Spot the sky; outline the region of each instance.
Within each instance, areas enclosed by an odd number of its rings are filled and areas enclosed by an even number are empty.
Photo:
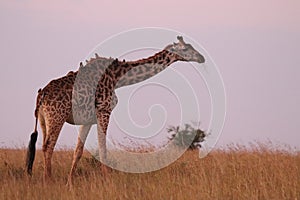
[[[168,0],[164,1],[91,1],[74,0],[49,1],[27,0],[22,1],[14,0],[2,0],[0,4],[0,52],[1,62],[0,85],[1,97],[0,101],[2,133],[0,135],[0,147],[15,147],[26,146],[34,125],[33,114],[37,90],[45,85],[51,80],[65,75],[69,71],[78,69],[79,62],[83,61],[96,46],[111,36],[130,29],[146,27],[158,27],[176,30],[189,36],[199,43],[215,63],[223,79],[226,92],[226,119],[217,146],[221,146],[234,143],[240,143],[245,144],[256,141],[270,141],[275,144],[279,143],[289,145],[300,149],[299,125],[300,121],[300,87],[300,58],[298,54],[300,50],[300,2],[296,0],[281,1],[277,0],[254,1],[203,1],[189,0],[178,2]],[[65,125],[58,141],[59,146],[74,146],[77,140],[77,129],[70,125]],[[209,99],[199,102],[204,113],[202,121],[204,130],[209,122]],[[194,76],[192,68],[177,66],[171,66],[190,77]],[[147,102],[148,97],[141,95],[138,102],[145,101],[147,105],[154,102]],[[199,79],[205,98],[208,97],[203,81]],[[38,148],[42,143],[42,133],[38,140]],[[112,126],[110,135],[117,129]],[[176,38],[170,38],[171,42],[176,42]],[[162,96],[163,92],[158,92],[156,96]],[[162,103],[170,100],[160,99]],[[135,114],[139,120],[139,112]],[[139,104],[141,108],[145,105]]]

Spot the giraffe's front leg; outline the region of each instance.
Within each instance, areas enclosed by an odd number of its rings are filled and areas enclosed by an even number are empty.
[[[118,102],[118,99],[116,94],[115,91],[113,91],[111,101],[111,110],[113,110],[116,106]]]
[[[107,157],[106,142],[107,128],[109,123],[110,113],[112,112],[108,111],[101,111],[97,113],[97,129],[98,137],[99,155],[100,161],[103,163],[105,163]]]
[[[102,171],[105,175],[107,173],[108,169],[106,165],[107,163],[107,154],[106,141],[107,129],[111,112],[110,110],[101,110],[97,112],[97,126],[98,138],[99,154],[99,158],[102,164]]]

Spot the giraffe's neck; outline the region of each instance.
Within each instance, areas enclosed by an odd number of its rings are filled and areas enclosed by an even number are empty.
[[[105,85],[113,85],[114,89],[116,89],[127,85],[131,85],[145,80],[157,74],[162,71],[174,62],[180,60],[179,56],[165,49],[147,58],[142,59],[135,61],[127,61],[129,62],[113,60],[112,58],[106,58],[100,57],[96,55],[96,58],[91,58],[84,67],[82,64],[78,72],[80,71],[80,77],[84,79],[94,77],[95,80],[99,80],[105,82]],[[110,77],[108,82],[107,76],[102,76],[102,75],[106,74]],[[103,80],[101,80],[101,76]]]
[[[128,85],[134,84],[145,80],[157,74],[162,71],[170,65],[175,62],[181,59],[180,58],[180,57],[173,53],[167,50],[162,50],[154,55],[144,59],[142,59],[135,61],[124,62],[120,62],[119,66],[119,70],[122,72],[116,73],[119,77],[115,77],[115,88],[119,88]],[[116,70],[118,70],[118,67],[116,66]]]

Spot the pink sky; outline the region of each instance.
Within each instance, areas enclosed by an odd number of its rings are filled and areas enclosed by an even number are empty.
[[[224,3],[208,1],[149,1],[145,2],[137,1],[67,1],[5,1],[0,1],[0,19],[1,35],[0,40],[1,72],[0,76],[1,102],[1,123],[0,146],[26,145],[34,124],[33,113],[37,89],[44,86],[52,79],[65,75],[68,71],[78,69],[78,64],[95,46],[112,35],[128,29],[151,26],[174,29],[189,35],[204,47],[216,63],[224,79],[227,97],[227,116],[225,125],[218,145],[269,139],[275,143],[279,141],[300,148],[299,126],[300,122],[300,78],[300,58],[298,54],[300,50],[300,2],[296,0],[284,1],[241,1],[235,0]],[[75,144],[77,135],[75,129],[67,125],[60,136],[58,144],[71,146]],[[38,146],[41,146],[42,137],[40,133]]]

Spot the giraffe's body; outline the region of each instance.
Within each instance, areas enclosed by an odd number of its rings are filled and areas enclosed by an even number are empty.
[[[104,58],[97,56],[92,59],[84,66],[81,64],[78,72],[70,72],[65,76],[52,81],[44,88],[38,92],[36,108],[35,113],[36,119],[39,119],[43,134],[43,147],[45,167],[44,175],[46,179],[51,176],[51,157],[57,140],[62,127],[65,122],[72,124],[82,125],[79,133],[77,146],[75,151],[71,171],[69,177],[70,183],[78,162],[82,154],[85,140],[92,125],[97,124],[99,151],[100,159],[106,159],[106,133],[110,115],[117,102],[115,90],[120,87],[140,82],[149,78],[160,72],[175,61],[195,61],[200,63],[204,63],[204,57],[200,54],[189,44],[185,44],[182,38],[178,36],[179,42],[168,46],[157,54],[146,59],[142,59],[137,61],[131,61],[127,62]],[[34,152],[29,148],[27,160],[27,170],[30,175],[31,173],[34,156]],[[31,147],[36,140],[37,132],[35,126],[35,131],[31,137],[34,142],[30,142]]]

